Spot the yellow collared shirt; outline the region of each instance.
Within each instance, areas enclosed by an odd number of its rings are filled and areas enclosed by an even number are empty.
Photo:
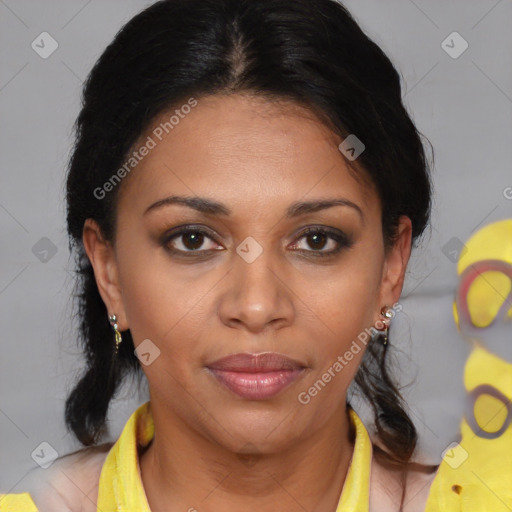
[[[471,443],[460,441],[468,456],[466,461],[455,469],[443,460],[433,481],[425,510],[427,512],[510,512],[512,508],[512,468],[508,466],[512,460],[512,446],[508,454],[502,454],[502,458],[495,458],[492,449],[492,440],[488,447],[488,464],[482,466],[482,457],[473,457],[478,463],[478,468],[471,464]],[[147,500],[141,478],[137,448],[149,445],[154,435],[154,425],[149,401],[136,409],[127,422],[120,436],[107,455],[100,476],[97,507],[97,511],[136,512],[151,512]],[[356,432],[353,454],[336,512],[369,512],[369,495],[372,454],[372,444],[366,428],[355,411],[349,407],[349,415]],[[29,493],[0,495],[0,512],[39,512]],[[463,440],[471,437],[468,427],[463,421]]]

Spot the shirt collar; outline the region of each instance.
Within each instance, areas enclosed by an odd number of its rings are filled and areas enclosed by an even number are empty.
[[[125,425],[120,436],[109,452],[103,466],[100,477],[97,508],[101,510],[106,510],[120,512],[151,512],[148,503],[142,482],[138,454],[138,447],[146,447],[154,437],[154,424],[149,400],[134,411]],[[355,510],[359,512],[369,512],[369,485],[372,454],[372,445],[367,431],[363,423],[355,411],[349,407],[348,412],[355,431],[354,448],[350,464],[336,511]]]

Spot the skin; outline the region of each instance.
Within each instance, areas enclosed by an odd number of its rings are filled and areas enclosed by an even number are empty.
[[[398,302],[411,249],[411,221],[401,216],[396,243],[386,252],[382,233],[381,204],[374,186],[356,177],[337,147],[341,140],[309,111],[295,104],[239,94],[200,98],[197,105],[137,166],[120,186],[115,243],[105,241],[96,223],[89,218],[84,225],[84,245],[109,314],[116,313],[120,330],[130,329],[136,346],[148,338],[161,352],[149,366],[141,365],[148,379],[156,435],[151,445],[140,457],[142,480],[152,512],[186,510],[226,512],[242,510],[276,511],[335,511],[353,452],[353,438],[345,403],[346,392],[364,353],[363,349],[305,406],[298,401],[298,394],[309,389],[363,331],[379,321],[381,308]],[[226,389],[204,366],[231,353],[276,351],[301,362],[306,368],[297,380],[274,397],[264,400],[245,400]],[[230,216],[205,214],[177,204],[147,210],[150,205],[171,195],[205,197],[225,204],[232,212]],[[289,220],[284,214],[292,202],[342,198],[358,206],[334,206]],[[342,231],[352,242],[333,256],[318,256],[340,246],[331,237],[318,241],[302,234],[307,226]],[[212,233],[193,245],[185,235],[162,243],[165,232],[184,224],[204,227]],[[252,263],[247,263],[235,250],[249,236],[264,250]],[[204,251],[200,257],[174,255],[165,247],[179,251]],[[153,126],[170,116],[164,114]]]

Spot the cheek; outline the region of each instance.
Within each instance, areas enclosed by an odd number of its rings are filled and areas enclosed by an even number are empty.
[[[366,267],[366,271],[353,269],[338,274],[337,278],[323,288],[323,293],[317,293],[312,299],[315,304],[315,315],[304,318],[303,326],[314,346],[312,371],[299,390],[298,401],[302,404],[307,403],[310,411],[314,411],[313,415],[317,424],[322,424],[344,399],[346,392],[360,365],[371,336],[369,328],[373,325],[376,300],[376,275]]]
[[[197,330],[203,325],[208,315],[206,311],[207,301],[203,299],[218,279],[206,272],[203,277],[192,271],[192,266],[184,268],[172,263],[162,250],[140,247],[127,253],[119,259],[119,276],[122,296],[128,322],[136,347],[143,339],[151,339],[161,350],[163,355],[169,355],[171,359],[176,360],[177,356],[194,356],[194,340],[199,338]],[[120,255],[123,243],[120,243]]]
[[[353,338],[363,329],[372,325],[375,320],[375,313],[379,308],[378,303],[380,280],[379,266],[372,263],[366,265],[358,258],[354,257],[357,262],[342,269],[324,285],[315,296],[314,301],[317,304],[314,309],[320,313],[320,318],[325,321],[326,326],[331,333],[339,335],[339,340]]]
[[[366,247],[353,251],[335,271],[330,271],[330,278],[317,281],[318,286],[308,295],[309,304],[314,314],[305,314],[302,326],[308,337],[315,345],[313,370],[307,385],[313,385],[324,376],[329,382],[324,389],[321,400],[327,408],[329,403],[335,406],[355,375],[359,366],[371,336],[370,328],[376,320],[376,312],[381,309],[378,303],[382,264],[382,256],[378,250],[370,251]]]

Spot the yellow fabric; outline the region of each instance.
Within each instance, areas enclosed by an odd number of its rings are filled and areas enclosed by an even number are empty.
[[[460,257],[457,264],[457,271],[459,275],[468,267],[477,262],[484,260],[501,260],[506,262],[512,264],[512,219],[505,219],[488,224],[472,235],[465,243],[468,250],[463,252]]]
[[[452,455],[444,458],[439,467],[431,487],[429,497],[426,505],[425,512],[442,512],[446,511],[455,512],[463,511],[474,512],[510,512],[512,508],[512,447],[495,442],[500,438],[491,440],[476,438],[464,419],[461,427],[462,439]],[[447,462],[451,459],[455,463],[453,467]],[[457,467],[459,461],[463,462]]]
[[[121,435],[110,451],[104,463],[100,477],[97,506],[99,510],[110,510],[122,512],[150,512],[150,510],[142,483],[137,451],[137,444],[143,447],[149,444],[154,435],[154,426],[150,409],[150,402],[148,401],[137,409],[128,420]]]
[[[503,512],[512,510],[512,450],[493,440],[476,438],[464,420],[461,427],[462,439],[459,446],[446,456],[441,463],[431,487],[425,512]],[[138,461],[137,446],[147,446],[154,436],[154,427],[149,401],[135,410],[127,422],[119,438],[110,451],[104,463],[100,477],[97,510],[104,512],[150,512],[142,483]],[[349,415],[354,426],[356,434],[353,454],[336,512],[369,512],[369,479],[372,456],[372,446],[367,430],[355,411],[349,408]],[[21,494],[0,495],[0,512],[38,512],[28,492]],[[457,468],[453,467],[453,461],[461,457],[465,459]]]
[[[350,408],[349,414],[356,431],[353,454],[336,512],[351,511],[356,511],[369,512],[370,467],[372,458],[372,445],[367,431],[364,425],[355,411]]]
[[[0,494],[0,512],[39,512],[31,497],[29,493],[21,493],[19,494]]]
[[[479,385],[484,384],[489,384],[501,391],[510,400],[512,400],[512,364],[507,362],[501,358],[482,347],[476,346],[472,351],[466,362],[464,373],[464,385],[469,392]]]
[[[446,510],[480,512],[510,512],[512,508],[512,424],[498,437],[490,439],[481,437],[471,429],[467,421],[463,418],[460,429],[461,437],[459,446],[442,461],[431,488],[425,512],[433,512]],[[494,387],[510,401],[512,397],[512,365],[480,347],[475,347],[466,362],[464,373],[464,384],[468,392],[483,384]],[[488,410],[480,409],[479,421],[486,431],[496,431],[495,422],[501,418],[508,418],[507,407],[501,402],[501,408],[497,413],[495,407],[488,406]]]
[[[146,402],[135,411],[128,421],[120,437],[109,453],[103,467],[100,477],[98,500],[98,510],[111,510],[137,512],[151,512],[149,507],[140,476],[136,443],[144,447],[150,442],[154,435],[154,426],[150,410],[150,402]],[[371,442],[365,427],[355,411],[349,408],[349,415],[354,425],[356,434],[353,455],[336,512],[348,511],[369,512],[369,473],[366,468],[370,466],[372,455],[372,449]]]
[[[154,435],[154,425],[148,401],[137,409],[128,420],[119,438],[110,451],[104,463],[100,476],[97,511],[137,512],[150,512],[150,510],[142,483],[138,461],[137,445],[144,447],[151,441]],[[349,409],[349,415],[355,428],[355,438],[352,458],[336,512],[348,511],[369,512],[369,471],[372,455],[372,446],[366,428],[354,410]],[[0,512],[38,512],[28,493],[0,496]]]

